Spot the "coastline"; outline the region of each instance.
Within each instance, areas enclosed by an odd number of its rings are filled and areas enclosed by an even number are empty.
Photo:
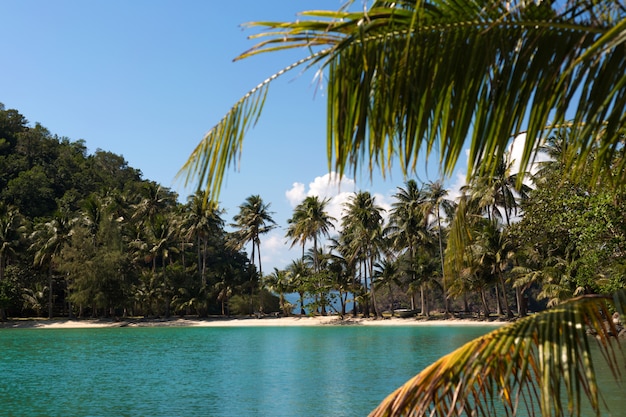
[[[506,321],[484,321],[473,319],[439,319],[409,318],[386,318],[382,319],[346,317],[342,319],[337,316],[309,316],[269,317],[259,318],[251,317],[209,318],[205,319],[193,318],[150,319],[132,318],[116,320],[110,319],[17,319],[0,322],[0,330],[5,329],[59,329],[139,327],[263,327],[332,326],[354,325],[361,326],[490,326],[497,327],[510,323]]]

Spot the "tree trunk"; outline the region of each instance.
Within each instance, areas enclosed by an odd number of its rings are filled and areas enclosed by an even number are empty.
[[[388,284],[391,303],[390,309],[392,318],[394,315],[394,305],[395,303],[393,295],[393,291],[391,283]]]
[[[495,289],[496,307],[496,314],[497,316],[501,316],[502,314],[502,303],[501,298],[499,293],[499,289],[498,285],[495,285]]]
[[[487,318],[490,316],[490,312],[488,306],[484,289],[481,289],[480,291],[481,299],[483,306],[484,313],[484,317]]]
[[[508,303],[505,284],[501,271],[498,271],[498,275],[501,287],[502,287],[502,295],[504,311],[509,319],[513,317],[513,315]]]
[[[300,292],[299,293],[301,310],[300,311],[300,315],[303,316],[305,315],[304,304],[303,306],[304,293]]]
[[[440,218],[440,212],[439,205],[437,205],[437,214],[438,232],[439,250],[441,263],[442,283],[443,294],[444,308],[445,316],[447,317],[449,313],[449,304],[447,294],[447,286],[445,276],[444,260],[443,253],[442,232]]]
[[[422,316],[426,316],[428,315],[428,311],[427,313],[426,309],[425,290],[423,285],[424,284],[420,285],[420,294],[421,310],[421,314]]]
[[[52,266],[50,265],[48,273],[48,289],[49,293],[48,302],[48,318],[52,320],[53,314],[53,285],[52,272],[51,270]]]

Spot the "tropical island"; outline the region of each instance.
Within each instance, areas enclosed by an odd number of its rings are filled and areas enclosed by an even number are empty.
[[[521,402],[530,415],[581,415],[581,398],[588,400],[595,416],[602,412],[589,340],[598,339],[597,347],[616,380],[621,366],[614,344],[626,309],[624,266],[626,160],[624,156],[626,81],[624,6],[618,2],[570,0],[563,2],[393,2],[375,1],[362,10],[350,9],[352,1],[338,11],[311,11],[293,22],[256,22],[258,43],[237,58],[296,49],[304,55],[250,89],[202,139],[180,172],[186,181],[197,183],[199,191],[183,203],[168,189],[144,179],[120,157],[100,150],[89,156],[83,143],[56,138],[40,125],[30,126],[17,111],[1,109],[0,128],[1,184],[0,318],[59,317],[68,320],[100,317],[123,326],[137,325],[136,317],[149,323],[183,323],[215,316],[258,320],[280,314],[293,320],[394,321],[396,316],[494,319],[514,322],[472,341],[434,362],[386,398],[370,415],[496,415],[495,396],[507,415],[516,415]],[[328,121],[327,136],[328,166],[342,176],[349,168],[387,171],[398,160],[407,182],[398,186],[391,209],[384,212],[370,193],[358,190],[349,200],[340,219],[329,217],[325,200],[310,196],[293,211],[285,237],[303,253],[286,268],[264,273],[261,262],[262,236],[276,226],[266,201],[254,193],[243,202],[227,227],[218,199],[226,169],[238,157],[246,132],[260,118],[270,84],[295,68],[316,68],[327,79]],[[421,157],[437,153],[442,178],[452,173],[463,151],[468,155],[467,185],[453,199],[442,181],[419,182],[411,178]],[[521,159],[511,158],[511,142],[523,135]]]
[[[262,273],[261,256],[263,234],[275,227],[268,204],[258,195],[249,196],[229,223],[217,205],[204,205],[202,193],[190,196],[182,204],[174,192],[143,178],[140,171],[129,166],[122,157],[100,149],[88,156],[85,143],[54,135],[38,123],[32,127],[16,109],[0,109],[3,172],[0,199],[2,229],[0,259],[0,305],[3,321],[10,317],[122,318],[139,316],[151,318],[265,315],[299,316],[332,314],[341,317],[378,317],[398,315],[428,317],[433,313],[460,318],[509,319],[542,310],[581,293],[607,293],[625,285],[620,266],[623,262],[620,248],[626,247],[625,195],[603,186],[591,188],[585,178],[563,184],[565,131],[550,138],[543,150],[549,158],[539,166],[531,184],[515,190],[516,174],[511,173],[511,161],[503,159],[494,175],[476,177],[453,202],[440,182],[420,184],[413,179],[398,187],[391,213],[385,213],[368,192],[356,192],[345,208],[345,216],[337,221],[342,230],[335,230],[326,209],[327,200],[308,196],[294,211],[287,227],[286,240],[302,248],[302,256],[284,269]],[[247,242],[253,242],[250,256],[244,251]],[[291,304],[284,296],[298,294]]]

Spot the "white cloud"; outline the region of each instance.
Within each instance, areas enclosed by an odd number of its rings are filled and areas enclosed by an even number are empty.
[[[523,133],[515,137],[515,138],[511,144],[509,151],[509,161],[512,163],[511,170],[512,173],[519,173],[520,160],[522,159],[522,155],[526,139],[526,133]]]
[[[447,198],[453,201],[457,201],[461,195],[461,188],[467,185],[467,176],[465,172],[459,172],[454,175],[454,180],[448,187],[448,196]]]
[[[298,248],[290,249],[290,244],[284,236],[284,230],[277,228],[262,237],[261,251],[261,255],[263,266],[263,271],[264,275],[273,272],[274,267],[281,269],[290,263],[293,259],[297,259],[299,256]]]
[[[304,193],[305,188],[304,184],[296,182],[292,184],[292,188],[286,191],[285,195],[290,204],[292,208],[297,206],[306,196],[305,191]]]
[[[294,182],[291,188],[286,191],[285,196],[293,209],[308,196],[316,196],[322,199],[329,199],[327,211],[330,216],[336,219],[335,229],[330,232],[331,236],[336,235],[339,231],[345,203],[359,190],[354,179],[345,176],[340,179],[335,171],[315,178],[308,185],[298,182]],[[290,249],[290,243],[284,236],[285,230],[277,229],[262,238],[262,257],[264,274],[270,273],[274,267],[285,268],[292,260],[297,259],[301,256],[301,246],[297,245]],[[386,220],[391,208],[392,197],[381,193],[372,192],[375,199],[376,204],[386,210],[383,214]]]
[[[313,196],[317,196],[321,198],[333,198],[341,194],[345,194],[346,190],[353,191],[357,188],[354,180],[345,176],[340,179],[338,173],[332,172],[320,177],[316,177],[309,185],[309,191],[306,195]]]
[[[316,196],[322,199],[329,199],[327,210],[328,214],[339,222],[343,211],[343,205],[349,197],[356,189],[356,185],[354,180],[345,176],[340,180],[338,174],[333,172],[317,177],[308,185],[308,191],[303,183],[294,183],[291,189],[287,190],[285,194],[292,207],[296,207],[299,204],[308,196]],[[335,224],[336,229],[339,224]]]
[[[511,146],[510,151],[510,161],[514,162],[512,163],[511,172],[514,173],[518,173],[521,160],[526,140],[526,132],[516,136]],[[533,163],[528,170],[531,174],[535,174],[537,171],[539,162],[543,162],[549,160],[548,156],[542,152],[538,152],[534,159]],[[525,182],[528,183],[530,178],[525,178]]]

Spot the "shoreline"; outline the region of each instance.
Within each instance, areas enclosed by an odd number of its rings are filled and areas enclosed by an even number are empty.
[[[337,316],[309,316],[269,317],[259,318],[252,317],[206,318],[181,318],[159,319],[132,318],[115,320],[108,319],[16,319],[0,322],[0,330],[5,329],[71,329],[104,328],[139,327],[286,327],[309,326],[491,326],[496,327],[505,325],[511,322],[495,320],[459,319],[454,318],[448,319],[402,318],[360,318],[346,317],[342,319]]]

